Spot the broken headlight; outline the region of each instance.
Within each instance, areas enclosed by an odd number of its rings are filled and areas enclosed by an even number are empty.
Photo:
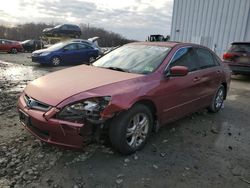
[[[57,117],[57,118],[70,121],[77,122],[81,122],[85,119],[94,123],[102,122],[101,121],[101,112],[106,108],[109,103],[111,99],[111,97],[110,96],[107,96],[103,97],[99,97],[87,99],[87,100],[72,104],[65,107],[64,107],[62,111],[60,111]]]

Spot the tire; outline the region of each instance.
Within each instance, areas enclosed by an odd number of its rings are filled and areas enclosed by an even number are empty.
[[[88,63],[89,65],[93,63],[94,62],[96,58],[94,57],[90,57],[88,61]]]
[[[52,57],[51,62],[52,65],[55,66],[59,66],[61,63],[61,59],[60,58],[56,56],[57,57]]]
[[[209,112],[215,113],[219,111],[220,111],[220,110],[222,107],[224,102],[225,94],[225,88],[222,84],[217,90],[209,107],[208,108]]]
[[[146,143],[152,131],[153,123],[153,119],[151,111],[144,105],[140,104],[137,104],[130,109],[120,114],[114,118],[110,125],[109,130],[109,136],[111,143],[115,150],[116,150],[122,154],[128,155],[142,149]]]
[[[11,51],[12,54],[15,54],[19,51],[15,48],[12,48]]]

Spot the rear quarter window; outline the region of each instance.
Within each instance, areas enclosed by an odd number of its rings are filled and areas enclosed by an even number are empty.
[[[202,48],[196,48],[196,52],[199,65],[199,69],[200,68],[202,69],[211,67],[216,66],[219,64],[217,63],[216,63],[215,59],[211,53],[206,49]]]

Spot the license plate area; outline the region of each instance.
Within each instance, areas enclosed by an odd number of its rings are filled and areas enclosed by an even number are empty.
[[[27,126],[29,125],[29,115],[20,110],[19,111],[19,118],[20,122]]]
[[[248,57],[241,57],[237,60],[241,63],[250,63],[250,58]]]

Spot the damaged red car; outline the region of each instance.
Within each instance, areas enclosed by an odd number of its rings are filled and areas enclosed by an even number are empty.
[[[78,149],[83,148],[100,130],[107,133],[114,148],[121,153],[130,154],[143,148],[151,133],[166,124],[203,108],[207,108],[212,112],[218,112],[222,107],[230,85],[230,69],[224,65],[214,52],[203,46],[192,44],[169,42],[160,42],[156,43],[146,42],[139,42],[125,45],[111,52],[97,60],[92,66],[82,65],[54,72],[33,81],[27,86],[18,101],[18,108],[20,116],[20,120],[26,129],[41,140],[51,144]]]

